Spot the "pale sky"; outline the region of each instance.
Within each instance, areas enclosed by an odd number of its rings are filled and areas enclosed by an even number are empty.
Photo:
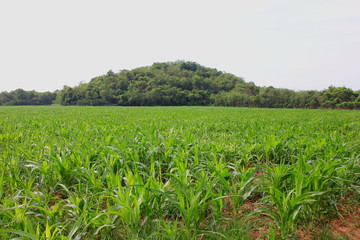
[[[331,85],[339,87],[345,86],[356,90],[360,90],[360,0],[217,0],[96,0],[0,0],[0,91],[9,91],[21,88],[25,90],[50,91],[62,89],[64,85],[75,86],[80,82],[88,82],[94,77],[105,74],[110,69],[116,71],[150,65],[154,62],[164,62],[180,60],[194,61],[200,64],[239,76],[260,86],[271,86],[296,90],[322,90]]]

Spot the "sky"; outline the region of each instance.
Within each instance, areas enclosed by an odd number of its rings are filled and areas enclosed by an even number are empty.
[[[115,72],[150,65],[155,62],[166,62],[180,60],[193,61],[205,66],[236,75],[259,86],[271,86],[296,90],[322,90],[332,85],[338,87],[346,87],[356,90],[360,90],[360,0],[354,0],[216,0],[95,0],[0,0],[0,91],[9,91],[21,88],[25,90],[48,91],[62,89],[64,85],[72,87],[113,70]]]

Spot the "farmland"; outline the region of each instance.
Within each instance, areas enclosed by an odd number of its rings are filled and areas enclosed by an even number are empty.
[[[360,111],[342,110],[261,109],[205,107],[0,107],[0,239],[20,238],[25,239],[253,239],[257,238],[274,239],[286,239],[300,237],[302,231],[306,231],[309,236],[327,239],[342,237],[335,234],[330,227],[332,219],[343,219],[344,212],[354,220],[358,220],[360,189]],[[353,231],[347,237],[351,239],[357,233]],[[359,221],[355,221],[355,227],[359,228]]]

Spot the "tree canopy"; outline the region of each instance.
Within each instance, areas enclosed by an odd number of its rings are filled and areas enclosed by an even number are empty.
[[[30,91],[26,91],[22,89],[16,89],[16,90],[8,92],[1,92],[0,95],[0,105],[6,106],[7,105],[49,105],[53,103],[53,102],[56,98],[57,94],[57,92],[42,92]]]
[[[337,87],[331,86],[327,89],[322,91],[301,91],[297,92],[292,90],[275,88],[271,86],[267,87],[260,87],[251,82],[246,82],[240,77],[211,68],[205,67],[195,62],[181,61],[171,62],[155,63],[150,66],[137,68],[132,70],[123,70],[115,73],[111,70],[104,75],[93,78],[89,83],[83,83],[73,87],[64,86],[62,90],[52,93],[40,93],[18,89],[9,93],[5,92],[0,93],[0,105],[35,105],[50,104],[55,100],[64,105],[87,105],[98,106],[107,105],[130,106],[171,106],[202,105],[279,108],[333,108],[360,109],[360,92],[344,87]]]

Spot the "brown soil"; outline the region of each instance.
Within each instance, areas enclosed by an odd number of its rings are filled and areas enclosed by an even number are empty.
[[[354,207],[344,206],[340,208],[340,210],[341,218],[335,219],[334,219],[330,222],[329,227],[335,236],[347,237],[351,239],[358,240],[360,240],[360,207]]]
[[[354,207],[347,205],[345,205],[339,208],[340,217],[331,219],[327,224],[328,232],[335,237],[337,237],[354,240],[360,240],[360,207]],[[255,217],[253,216],[249,218],[252,221],[256,221],[257,223],[256,229],[253,229],[253,231],[250,235],[251,239],[266,239],[265,235],[269,232],[269,226],[272,222],[271,218],[265,216]],[[298,233],[298,239],[305,240],[310,240],[316,238],[316,236],[319,236],[321,229],[299,229],[297,233]],[[241,208],[241,212],[247,212],[256,209],[255,203],[251,202],[246,202]],[[230,214],[230,212],[223,212],[226,214]]]

